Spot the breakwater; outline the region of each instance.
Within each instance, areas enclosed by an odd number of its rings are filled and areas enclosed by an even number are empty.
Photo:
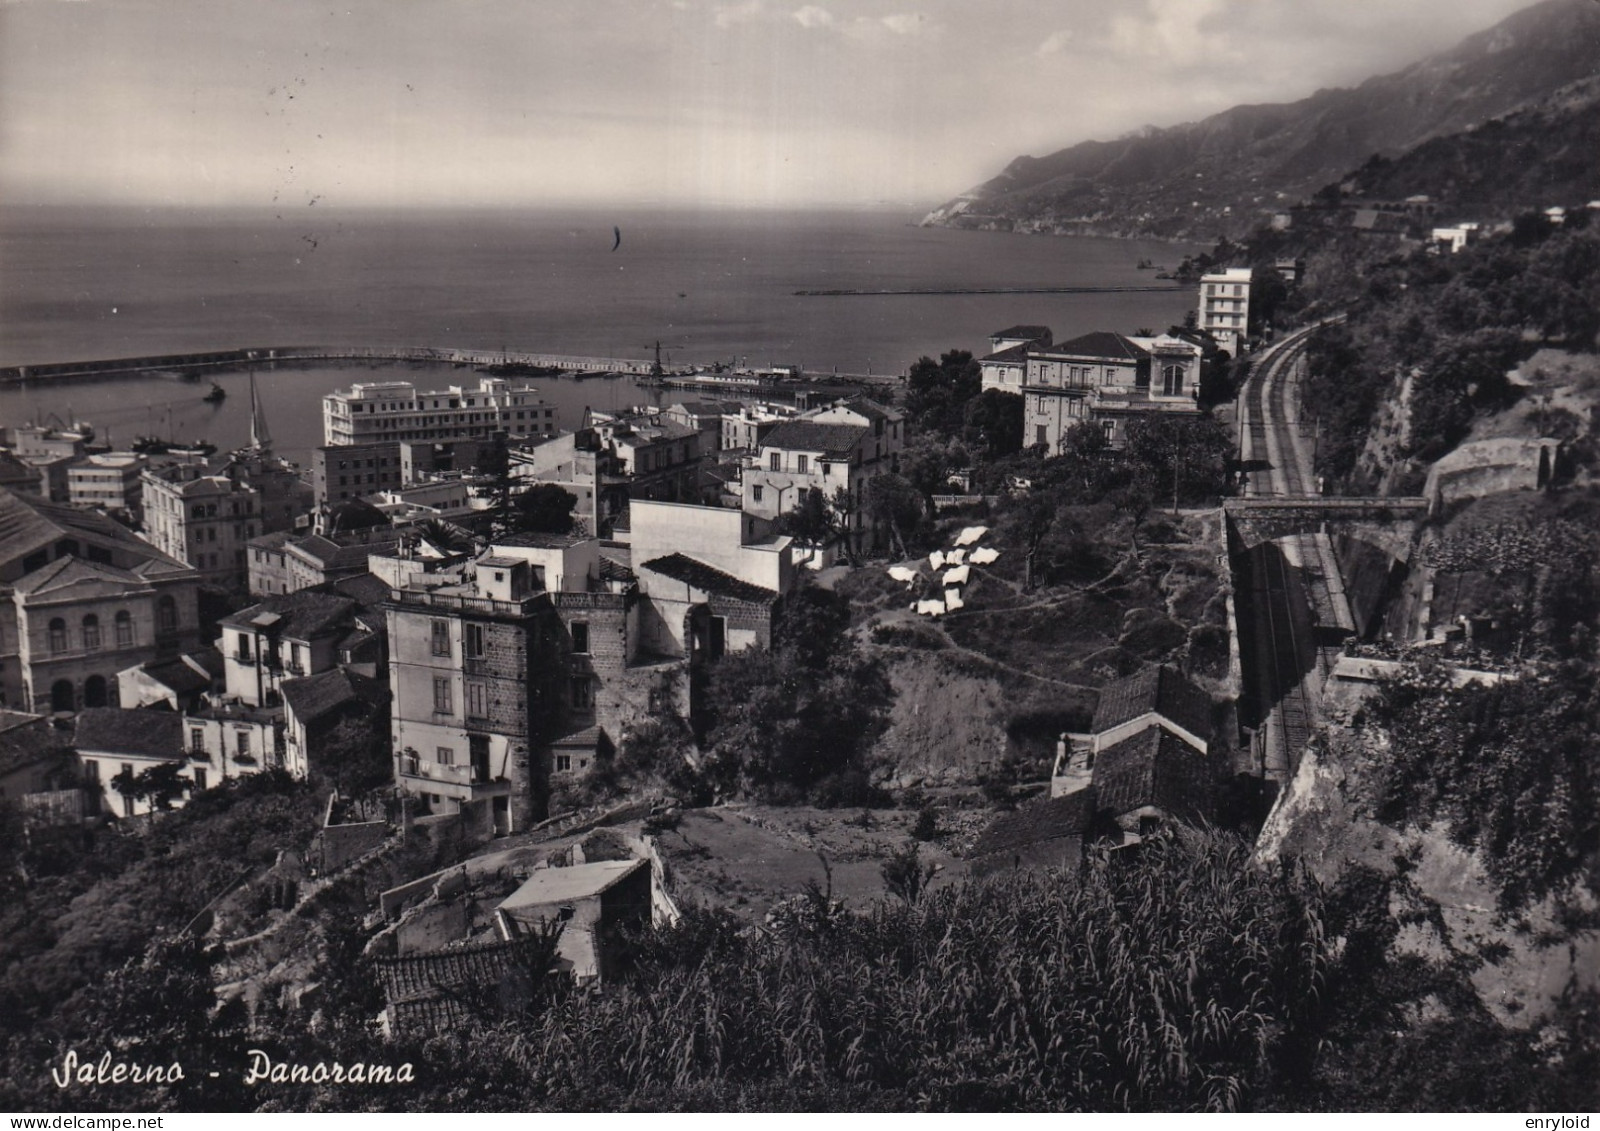
[[[194,353],[0,367],[0,386],[132,374],[170,372],[187,373],[279,362],[413,362],[469,366],[516,365],[578,373],[650,374],[655,363],[650,359],[590,357],[498,350],[447,349],[428,347],[358,347],[292,346],[246,348]]]
[[[1033,286],[966,288],[884,288],[862,289],[807,289],[794,291],[795,296],[808,297],[855,297],[969,295],[1083,294],[1140,293],[1165,293],[1193,290],[1188,286],[1127,285],[1123,286]]]

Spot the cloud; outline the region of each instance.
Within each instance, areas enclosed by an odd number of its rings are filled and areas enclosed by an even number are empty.
[[[1039,46],[1036,53],[1040,56],[1048,56],[1062,52],[1074,38],[1074,33],[1070,30],[1059,30],[1048,36]]]
[[[925,17],[919,13],[908,13],[904,14],[894,14],[883,17],[880,22],[886,27],[897,34],[909,36],[921,34],[930,29],[925,21]]]
[[[803,27],[808,29],[827,28],[835,27],[837,21],[833,14],[826,9],[815,5],[807,5],[792,13],[794,19]]]
[[[745,0],[744,3],[723,6],[716,9],[713,20],[717,27],[726,29],[759,18],[763,13],[762,0]]]

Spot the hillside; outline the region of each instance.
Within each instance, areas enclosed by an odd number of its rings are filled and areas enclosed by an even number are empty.
[[[928,215],[927,224],[1204,239],[1247,232],[1274,210],[1287,207],[1377,155],[1394,158],[1433,139],[1458,133],[1539,102],[1562,88],[1600,73],[1600,7],[1591,0],[1546,0],[1447,50],[1391,75],[1375,77],[1355,88],[1322,90],[1298,102],[1235,107],[1207,118],[1114,141],[1088,141],[1043,157],[1018,157],[998,176]]]
[[[1353,196],[1345,202],[1355,204],[1363,200],[1394,200],[1416,193],[1428,194],[1439,207],[1441,218],[1455,219],[1482,216],[1502,216],[1550,204],[1576,202],[1600,197],[1600,165],[1594,158],[1600,151],[1600,80],[1598,76],[1562,89],[1533,107],[1486,122],[1470,130],[1430,140],[1395,159],[1373,158],[1354,175]]]

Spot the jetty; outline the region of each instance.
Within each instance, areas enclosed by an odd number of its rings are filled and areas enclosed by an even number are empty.
[[[955,288],[807,289],[794,291],[794,295],[804,297],[869,297],[892,296],[1071,294],[1132,293],[1161,293],[1187,291],[1188,287],[1147,285],[1101,286],[1019,286]]]
[[[481,367],[494,366],[525,366],[576,373],[650,375],[656,362],[650,359],[579,356],[498,350],[481,350],[423,347],[319,346],[284,346],[247,348],[180,354],[0,367],[0,385],[163,372],[195,372],[271,363],[366,362],[409,362]]]

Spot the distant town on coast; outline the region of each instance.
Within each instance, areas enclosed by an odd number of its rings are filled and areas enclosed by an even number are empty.
[[[295,216],[163,223],[0,216],[0,248],[26,268],[1,286],[0,571],[0,1106],[19,1112],[390,1111],[1518,1111],[1545,1131],[1581,1127],[1600,1073],[1600,171],[1573,155],[1600,135],[1600,5],[1546,0],[1409,67],[1346,87],[1027,158],[930,212],[677,216],[475,212],[388,221],[312,198]],[[957,15],[674,6],[721,34],[831,35],[840,49],[943,51]],[[41,14],[9,5],[0,20],[39,30],[105,13]],[[1062,33],[1034,37],[1033,66],[1082,47]]]

